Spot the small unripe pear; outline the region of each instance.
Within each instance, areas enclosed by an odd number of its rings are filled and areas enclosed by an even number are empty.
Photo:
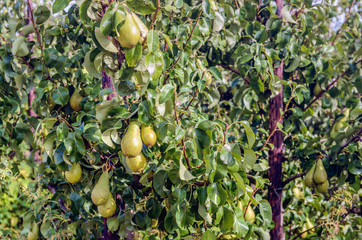
[[[314,96],[318,96],[318,95],[322,90],[318,82],[317,82],[313,90],[313,92]]]
[[[304,231],[308,230],[305,223],[304,225],[303,223],[303,226],[301,232],[303,232],[301,235],[300,237],[302,238],[306,238],[308,234],[308,232],[304,232]]]
[[[108,198],[104,205],[99,205],[98,207],[98,211],[104,218],[108,218],[112,216],[115,213],[116,209],[116,204],[113,197],[111,193],[110,193]]]
[[[140,173],[144,169],[147,164],[147,162],[146,158],[142,152],[140,154],[135,157],[126,157],[126,163],[129,168],[134,172],[136,172]]]
[[[39,228],[36,222],[35,221],[32,225],[32,228],[30,232],[28,233],[27,238],[29,240],[37,240],[39,237]]]
[[[107,171],[106,171],[104,172],[103,172],[97,183],[93,189],[91,194],[91,198],[93,203],[98,206],[104,204],[105,204],[109,197],[110,192],[109,187],[109,176]]]
[[[316,191],[322,194],[326,193],[327,192],[329,187],[329,183],[328,180],[326,181],[325,182],[321,184],[317,184],[316,187]]]
[[[314,232],[314,227],[313,229],[314,226],[309,219],[308,217],[306,220],[306,228],[308,229],[312,229],[307,232]]]
[[[311,169],[307,172],[305,179],[305,185],[310,188],[312,188],[314,186],[314,182],[313,178],[315,170],[315,164],[314,164]]]
[[[65,176],[68,181],[69,182],[73,184],[79,182],[81,180],[82,174],[82,169],[79,163],[75,163],[70,170],[65,172]]]
[[[141,135],[143,142],[147,147],[151,147],[155,145],[157,138],[156,134],[152,128],[153,127],[147,126],[142,126],[141,131]]]
[[[80,111],[82,109],[81,102],[83,98],[83,96],[79,94],[78,88],[77,90],[76,88],[70,99],[70,104],[71,108],[75,111]]]
[[[319,159],[316,164],[315,173],[314,171],[313,179],[316,184],[321,184],[326,182],[327,180],[327,174],[324,167],[323,163],[321,159]]]
[[[128,128],[121,141],[121,147],[122,153],[124,156],[131,157],[135,157],[141,153],[143,145],[142,142],[139,125],[136,121],[132,121],[129,125]]]

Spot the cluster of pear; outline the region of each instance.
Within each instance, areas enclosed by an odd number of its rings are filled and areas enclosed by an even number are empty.
[[[304,239],[305,238],[307,237],[309,231],[309,233],[310,233],[314,232],[314,228],[312,227],[314,227],[310,220],[308,219],[310,218],[307,218],[305,223],[304,223],[302,227],[301,232],[303,232],[300,237]],[[311,230],[307,231],[308,229],[312,229]]]
[[[133,48],[139,43],[143,43],[148,33],[148,30],[144,23],[138,17],[134,12],[131,12],[127,7],[126,14],[124,15],[117,11],[115,17],[117,23],[117,28],[118,40],[122,48]],[[124,20],[124,24],[119,24]]]
[[[313,165],[313,166],[308,172],[306,175],[305,180],[305,185],[310,188],[311,188],[315,186],[317,192],[318,192],[323,194],[327,192],[329,185],[327,174],[324,167],[323,163],[321,159],[318,159],[317,163]]]
[[[39,238],[39,228],[36,222],[33,222],[32,227],[32,229],[28,232],[27,239],[30,240],[35,240]]]
[[[141,172],[145,167],[147,163],[146,158],[142,152],[142,148],[143,146],[142,142],[148,147],[152,147],[156,142],[157,138],[156,134],[152,128],[153,127],[142,125],[141,131],[137,121],[133,121],[129,124],[128,128],[121,141],[121,150],[123,155],[126,156],[126,163],[129,168],[134,172]]]
[[[114,199],[110,191],[109,182],[109,175],[107,171],[104,171],[93,189],[91,194],[91,198],[93,203],[98,206],[98,211],[104,218],[108,218],[112,216],[115,213],[116,209],[116,204]]]

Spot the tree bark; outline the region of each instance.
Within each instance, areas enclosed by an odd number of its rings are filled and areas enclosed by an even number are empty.
[[[276,131],[270,139],[270,143],[274,145],[273,149],[269,151],[269,165],[268,176],[270,184],[268,195],[269,200],[272,210],[272,218],[274,222],[275,226],[270,232],[271,240],[285,240],[285,235],[283,225],[283,218],[282,195],[282,168],[283,146],[283,136],[281,131]],[[281,117],[281,111],[283,108],[283,88],[282,85],[280,91],[278,95],[270,99],[269,104],[269,133],[272,133]],[[282,79],[283,79],[283,62],[281,62],[280,66],[275,69],[275,75]],[[277,15],[281,18],[281,10],[283,6],[283,0],[276,0],[277,6]],[[282,118],[280,123],[283,123]]]

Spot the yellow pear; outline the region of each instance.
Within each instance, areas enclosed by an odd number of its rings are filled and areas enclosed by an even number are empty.
[[[318,95],[322,90],[318,82],[317,82],[313,90],[313,92],[314,96],[318,96]]]
[[[98,211],[104,218],[108,218],[112,216],[115,213],[116,209],[116,204],[114,199],[111,193],[109,193],[109,197],[108,197],[106,202],[102,205],[99,205],[98,207]]]
[[[255,213],[252,208],[251,205],[249,205],[246,211],[245,217],[246,218],[244,219],[252,224],[255,220]]]
[[[36,222],[35,221],[32,225],[32,227],[31,232],[30,230],[27,236],[27,239],[30,240],[35,240],[39,238],[39,228]]]
[[[317,184],[316,187],[316,191],[322,194],[326,193],[327,192],[329,187],[329,183],[327,179],[325,182],[321,184]]]
[[[139,41],[141,42],[139,43],[143,43],[143,42],[147,36],[148,32],[148,29],[141,19],[133,12],[132,13],[134,20],[136,23],[140,31],[140,36],[141,36]]]
[[[146,158],[142,152],[140,154],[135,157],[126,157],[126,163],[129,168],[134,172],[140,172],[144,169],[147,164],[147,162]]]
[[[70,99],[70,104],[71,108],[75,111],[80,111],[82,109],[81,102],[83,98],[83,96],[79,94],[78,88],[77,90],[76,88]]]
[[[17,226],[19,218],[18,220],[18,217],[14,216],[13,216],[11,218],[11,226],[13,227]]]
[[[299,189],[298,187],[294,187],[292,190],[294,195],[297,199],[303,199],[304,197],[304,192]]]
[[[136,46],[140,39],[141,35],[140,29],[135,21],[133,16],[131,13],[127,13],[124,24],[118,29],[118,40],[120,44],[123,48],[132,48]]]
[[[79,163],[75,163],[77,164],[73,164],[72,168],[68,171],[65,172],[65,176],[68,181],[69,182],[73,184],[79,182],[81,180],[82,174],[82,169]]]
[[[208,72],[206,72],[206,68],[202,65],[202,63],[200,59],[196,59],[196,64],[199,69],[200,67],[200,69],[203,73],[204,75],[205,73],[206,82],[206,86],[209,86],[212,82],[212,75]]]
[[[315,173],[314,171],[313,179],[316,184],[321,184],[326,182],[327,180],[327,174],[324,167],[323,163],[321,159],[319,159],[316,164]]]
[[[301,232],[303,232],[305,233],[302,233],[300,237],[302,238],[306,238],[308,234],[308,232],[304,232],[305,231],[309,229],[306,227],[306,224],[303,224],[303,226]]]
[[[131,157],[135,157],[141,153],[142,147],[143,146],[140,134],[140,129],[138,124],[136,121],[132,121],[129,125],[128,128],[121,141],[121,147],[122,153],[124,156]]]
[[[109,176],[107,171],[106,171],[104,172],[103,172],[97,183],[93,189],[91,194],[91,198],[93,203],[98,206],[104,204],[105,204],[109,197],[110,192],[109,187]]]
[[[314,177],[315,167],[316,165],[314,164],[311,169],[310,169],[306,175],[305,180],[305,185],[310,188],[312,188],[314,186],[313,175]]]
[[[153,127],[147,126],[142,126],[141,131],[141,135],[143,142],[147,147],[151,147],[155,145],[157,138],[156,134],[152,128]]]

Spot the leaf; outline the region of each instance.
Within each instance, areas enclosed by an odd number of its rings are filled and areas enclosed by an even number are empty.
[[[362,76],[358,76],[355,81],[355,85],[359,93],[362,94]]]
[[[210,102],[208,109],[210,109],[214,107],[219,103],[220,97],[220,93],[218,89],[213,87],[209,87],[204,93],[205,93],[207,97]]]
[[[19,57],[23,57],[29,54],[29,50],[26,43],[25,38],[26,37],[19,36],[14,42],[12,48],[12,54]]]
[[[167,45],[168,45],[172,55],[173,55],[173,45],[168,35],[165,34],[161,32],[162,36],[163,36],[167,43]]]
[[[168,189],[164,187],[167,177],[168,174],[167,173],[165,170],[159,170],[154,176],[154,178],[152,182],[153,183],[153,187],[157,193],[158,194],[162,197],[164,198],[167,197]]]
[[[223,17],[219,12],[215,12],[215,16],[213,24],[213,32],[218,32],[222,30],[224,26],[225,22],[224,18]]]
[[[48,20],[50,16],[50,10],[45,6],[39,6],[35,12],[34,15],[36,18],[36,22],[37,24],[41,24]]]
[[[44,219],[41,225],[40,229],[41,233],[44,237],[49,238],[52,236],[52,225],[51,221]]]
[[[114,8],[109,7],[104,15],[100,24],[100,30],[103,35],[108,36],[112,31],[114,27],[113,25],[113,21],[115,12]],[[112,3],[111,7],[113,5]]]
[[[96,28],[98,27],[94,28],[94,34],[97,41],[103,49],[110,52],[117,53],[118,51],[117,47],[113,44],[111,40],[106,37],[108,36],[106,36],[101,32],[100,28]]]
[[[215,67],[212,67],[207,70],[218,80],[221,81],[223,80],[221,72]]]
[[[151,52],[155,52],[159,50],[159,46],[158,48],[159,42],[159,37],[157,33],[153,30],[151,30],[148,32],[147,39],[147,45],[150,53]]]
[[[229,231],[232,227],[234,224],[234,216],[232,211],[225,207],[223,209],[223,215],[220,226],[220,230],[225,233]]]
[[[296,55],[293,59],[289,65],[284,71],[287,72],[291,72],[295,70],[300,64],[300,58]]]
[[[108,129],[104,132],[103,132],[101,137],[103,142],[108,146],[114,149],[115,149],[115,146],[112,140],[111,136],[113,129]]]
[[[121,221],[118,217],[115,217],[107,219],[107,226],[109,231],[114,232],[118,230],[116,229],[118,229],[121,222]]]
[[[63,156],[65,149],[63,144],[59,145],[61,146],[58,146],[54,153],[54,161],[58,168],[62,170],[67,171],[69,170],[69,165],[66,163],[65,162]]]
[[[227,192],[221,187],[220,183],[211,183],[207,188],[207,192],[210,199],[210,200],[218,206],[222,206],[226,201],[227,197]]]
[[[61,11],[68,6],[69,2],[69,0],[55,0],[52,6],[53,15],[54,14],[58,12]]]
[[[234,164],[235,162],[235,161],[231,152],[231,147],[228,145],[224,145],[220,153],[220,158],[223,162],[225,164],[230,166]]]
[[[67,88],[60,86],[52,91],[52,96],[55,103],[60,105],[65,106],[67,104],[68,104],[70,98],[69,95],[69,90]]]
[[[146,209],[150,218],[156,219],[160,216],[161,212],[161,206],[158,200],[154,198],[151,198],[147,200],[146,205]]]
[[[246,172],[248,172],[253,169],[254,166],[256,162],[256,156],[253,150],[246,148],[244,148],[244,167]]]
[[[205,205],[203,205],[199,204],[198,208],[198,212],[203,219],[209,224],[213,223],[212,222],[212,218],[210,214],[208,213],[206,208]]]
[[[242,57],[238,58],[237,63],[239,65],[246,63],[252,59],[253,57],[253,55],[249,54],[244,54]]]
[[[134,67],[142,58],[142,46],[139,42],[136,46],[136,47],[128,49],[125,50],[125,55],[127,63],[129,67]]]
[[[268,201],[264,199],[262,199],[259,203],[259,210],[264,222],[264,226],[267,227],[271,224],[272,220],[272,212],[271,207]]]
[[[83,24],[86,24],[89,20],[89,18],[87,14],[87,11],[92,2],[91,0],[85,0],[81,5],[79,9],[79,15],[81,20]]]
[[[202,240],[216,240],[216,235],[215,237],[214,233],[209,230],[208,230],[204,232],[203,235]]]
[[[175,87],[171,84],[167,84],[163,86],[161,90],[159,100],[159,104],[165,103],[168,99],[170,99],[172,95],[174,92]]]
[[[94,62],[91,61],[90,58],[92,51],[88,51],[84,59],[84,63],[83,63],[85,68],[90,75],[92,77],[97,78],[101,78],[102,76],[96,69],[94,65]]]
[[[77,150],[80,154],[84,155],[85,153],[85,148],[84,141],[82,137],[79,133],[75,133],[75,142]]]
[[[158,51],[152,52],[150,51],[147,55],[145,59],[145,62],[147,70],[152,76],[152,79],[156,79],[159,78],[162,72],[163,67],[164,63],[163,56],[161,51],[157,50]]]
[[[196,177],[192,175],[186,168],[183,163],[182,158],[183,160],[183,155],[181,155],[180,162],[180,166],[179,171],[180,179],[186,181],[187,181],[191,180],[195,178]]]
[[[253,144],[254,146],[255,140],[255,135],[253,131],[247,123],[243,122],[240,123],[243,125],[243,126],[246,132],[248,141],[249,148],[252,148]]]
[[[139,227],[137,228],[144,230],[151,226],[151,220],[147,214],[146,212],[137,211],[135,215],[134,215],[132,219],[134,223]]]
[[[69,130],[68,126],[63,122],[62,123],[61,122],[57,128],[57,136],[58,140],[62,141],[63,140],[68,136]]]
[[[283,7],[281,11],[281,14],[285,21],[286,20],[288,22],[296,24],[297,23],[292,17],[290,11],[290,7],[287,5]]]

